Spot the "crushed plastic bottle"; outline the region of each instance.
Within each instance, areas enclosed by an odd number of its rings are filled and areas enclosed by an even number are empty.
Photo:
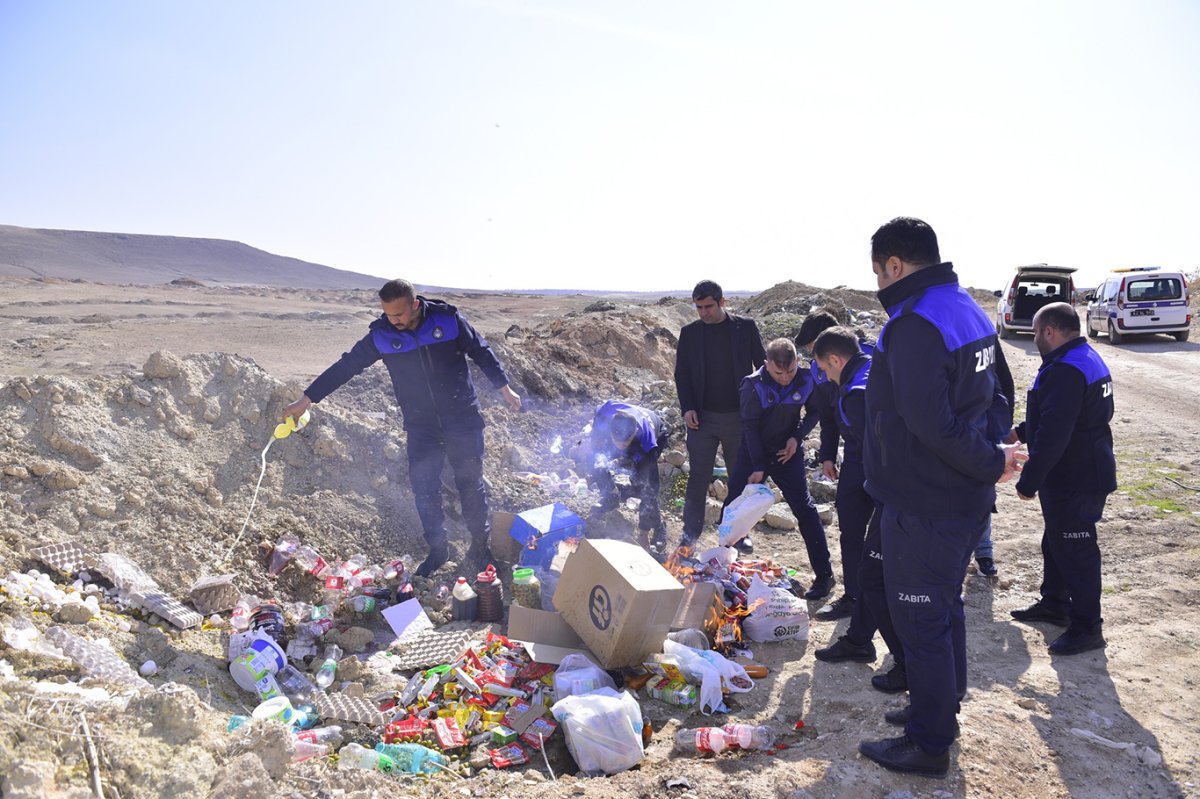
[[[448,762],[444,755],[420,744],[414,743],[379,743],[375,745],[375,750],[391,758],[395,765],[396,770],[416,774],[421,773],[432,774],[438,771],[437,765],[446,766]]]
[[[327,689],[333,682],[335,678],[338,662],[342,654],[340,647],[335,644],[329,644],[325,650],[325,659],[317,673],[315,681],[317,686],[322,689]]]
[[[335,725],[329,725],[296,733],[295,737],[297,741],[305,741],[316,744],[324,744],[335,748],[341,745],[344,738],[344,733],[342,727]]]
[[[258,604],[259,601],[257,597],[250,595],[244,595],[239,598],[232,611],[230,622],[232,628],[236,631],[244,631],[248,629],[250,625],[250,621],[251,609]]]
[[[292,763],[298,763],[316,757],[323,757],[329,754],[330,749],[329,745],[311,742],[304,740],[297,740],[293,742],[293,754],[291,760]]]
[[[281,423],[276,426],[273,434],[275,439],[282,439],[287,437],[292,433],[304,428],[309,422],[311,418],[310,414],[310,410],[305,410],[298,419],[293,416],[289,416]]]
[[[326,560],[314,549],[306,544],[296,548],[293,558],[297,565],[315,577],[322,577],[329,571],[330,567]]]
[[[292,559],[300,545],[299,538],[291,534],[284,534],[277,542],[271,555],[268,570],[269,576],[277,576]]]
[[[338,766],[340,770],[377,770],[381,772],[390,774],[395,771],[395,763],[390,757],[372,749],[368,749],[357,743],[351,743],[339,750]]]
[[[774,742],[775,735],[772,729],[765,725],[755,725],[734,723],[723,725],[722,730],[730,749],[757,750],[766,750],[771,748]]]

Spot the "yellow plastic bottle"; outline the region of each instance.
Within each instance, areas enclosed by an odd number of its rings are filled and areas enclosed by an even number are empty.
[[[288,437],[291,433],[299,430],[306,426],[310,420],[310,411],[306,410],[298,419],[292,416],[288,416],[285,421],[277,425],[274,430],[274,438],[281,439]]]

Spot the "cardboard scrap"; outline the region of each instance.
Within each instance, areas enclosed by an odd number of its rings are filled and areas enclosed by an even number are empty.
[[[403,642],[404,650],[395,658],[394,669],[403,671],[413,669],[430,667],[455,661],[474,637],[470,630],[443,632],[435,630],[428,630],[415,635]]]
[[[236,575],[228,574],[227,575],[202,577],[194,583],[189,593],[189,600],[198,612],[203,615],[207,615],[232,609],[236,604],[242,593],[232,584]]]
[[[322,720],[335,720],[368,725],[374,727],[382,727],[387,720],[387,716],[376,708],[371,702],[361,697],[351,697],[343,693],[315,695],[314,704]]]
[[[574,653],[583,654],[596,663],[595,658],[586,650],[582,640],[558,613],[527,608],[512,603],[509,609],[508,627],[506,637],[516,643],[520,643],[533,660],[538,663],[559,664],[568,655]]]

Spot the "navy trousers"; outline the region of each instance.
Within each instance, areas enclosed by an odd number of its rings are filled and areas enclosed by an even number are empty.
[[[920,516],[884,506],[881,521],[885,583],[890,614],[904,652],[912,716],[906,727],[907,734],[930,755],[947,751],[955,737],[955,716],[967,687],[965,619],[962,586],[970,558],[987,524],[990,509],[984,509],[976,516],[937,518]]]
[[[882,505],[875,502],[863,546],[863,553],[859,564],[858,575],[860,588],[859,601],[855,603],[846,635],[850,642],[860,645],[869,644],[877,629],[893,657],[894,664],[906,670],[904,651],[891,620],[885,588],[881,534]]]
[[[865,471],[862,462],[846,461],[842,465],[839,475],[835,502],[839,527],[839,542],[841,551],[844,593],[849,597],[857,599],[860,595],[859,569],[869,522],[876,503],[864,489]]]
[[[781,464],[773,460],[766,466],[764,478],[770,477],[780,489],[786,502],[797,519],[814,576],[818,578],[832,575],[833,571],[824,528],[808,490],[807,475],[801,447],[787,463]],[[750,456],[747,448],[743,444],[729,477],[729,492],[724,504],[728,505],[741,494],[747,484],[751,471]]]
[[[488,543],[490,531],[490,517],[483,474],[484,441],[482,428],[461,430],[437,430],[411,429],[407,431],[408,442],[407,446],[410,478],[418,514],[422,524],[426,541],[432,547],[446,544],[441,476],[444,461],[449,461],[460,500],[463,519],[476,545]]]
[[[1102,515],[1107,495],[1102,493],[1051,492],[1043,488],[1039,493],[1045,524],[1041,545],[1044,567],[1044,574],[1041,590],[1044,604],[1067,613],[1070,620],[1068,632],[1074,634],[1088,634],[1101,631],[1101,554],[1098,545],[1096,523]]]
[[[639,529],[643,531],[658,530],[665,530],[659,502],[660,478],[658,467],[658,456],[652,458],[645,457],[631,469],[629,487],[621,487],[616,484],[611,471],[606,468],[593,469],[592,478],[601,497],[616,494],[620,499],[639,498]]]

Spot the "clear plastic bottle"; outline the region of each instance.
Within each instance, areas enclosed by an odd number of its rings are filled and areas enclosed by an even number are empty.
[[[452,592],[452,619],[456,621],[474,621],[478,613],[478,597],[475,591],[467,581],[465,577],[458,577]]]
[[[315,688],[311,680],[301,671],[288,663],[283,666],[275,675],[277,683],[282,691],[296,704],[300,704],[315,693]]]
[[[677,752],[695,753],[705,754],[722,752],[731,748],[722,728],[718,727],[704,727],[695,729],[683,729],[677,733],[675,741],[675,748]]]
[[[329,754],[330,749],[329,745],[302,740],[297,740],[293,742],[293,754],[291,760],[292,763],[298,763],[316,757],[323,757]]]
[[[314,549],[307,545],[302,545],[295,552],[293,558],[296,564],[315,577],[323,577],[330,569],[329,565],[321,555]]]
[[[383,579],[390,582],[399,580],[403,577],[406,571],[406,565],[405,558],[401,557],[393,560],[384,567],[382,575]]]
[[[272,576],[278,575],[287,564],[291,561],[300,545],[299,538],[291,534],[283,534],[276,543],[270,558],[270,564],[267,573]]]
[[[250,625],[250,621],[251,609],[258,604],[259,601],[257,597],[250,595],[244,595],[240,597],[232,611],[230,622],[232,628],[236,631],[244,631],[248,629]]]
[[[344,736],[342,727],[335,725],[328,725],[296,733],[295,737],[297,741],[306,741],[317,744],[324,744],[336,748],[342,743]]]
[[[774,742],[774,731],[766,725],[755,725],[735,723],[723,725],[722,729],[729,749],[762,750],[770,749]]]
[[[322,689],[327,689],[333,682],[335,678],[338,662],[342,655],[342,650],[335,644],[329,644],[326,648],[324,661],[318,671],[315,681],[317,686]]]
[[[379,752],[356,743],[350,743],[339,751],[338,765],[340,770],[376,770],[389,774],[395,771],[395,764],[391,758]]]

